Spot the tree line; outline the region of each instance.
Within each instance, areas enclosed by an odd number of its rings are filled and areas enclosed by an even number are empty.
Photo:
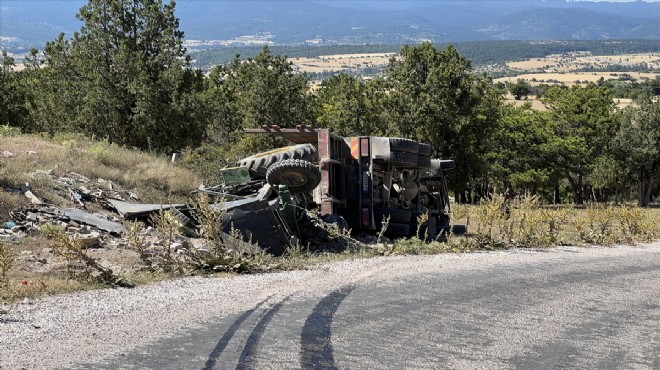
[[[487,76],[475,73],[471,62],[451,44],[441,49],[430,43],[402,47],[397,57],[391,59],[382,77],[365,80],[344,73],[325,79],[318,89],[309,89],[309,76],[295,72],[289,60],[265,47],[252,59],[236,55],[231,63],[213,67],[208,74],[191,67],[175,12],[175,1],[165,4],[160,0],[90,0],[77,15],[84,25],[68,40],[63,34],[46,44],[42,53],[35,49],[27,55],[24,69],[15,71],[13,59],[4,51],[0,79],[0,124],[17,127],[26,133],[81,133],[125,146],[166,153],[187,148],[192,162],[210,170],[210,164],[230,164],[236,159],[281,143],[275,139],[244,135],[242,129],[266,124],[287,127],[298,124],[329,128],[341,135],[376,135],[409,137],[432,144],[434,157],[455,159],[458,167],[450,173],[450,186],[460,202],[473,202],[497,192],[510,197],[523,194],[537,195],[549,202],[622,201],[636,198],[645,207],[657,193],[660,176],[660,105],[649,93],[637,97],[637,104],[622,111],[617,109],[608,87],[591,84],[586,87],[550,87],[542,97],[548,111],[533,110],[529,104],[519,107],[504,104],[501,92]]]
[[[588,51],[595,55],[613,55],[643,53],[653,53],[660,49],[660,40],[578,40],[556,41],[493,40],[491,41],[465,41],[451,43],[461,54],[471,60],[474,65],[503,64],[510,61],[526,60],[532,58],[541,58],[555,54],[566,54],[578,51]],[[403,45],[374,44],[354,45],[342,45],[335,45],[294,46],[276,45],[269,48],[274,54],[286,55],[291,58],[307,57],[313,58],[325,55],[372,53],[397,53]],[[194,60],[194,65],[206,69],[217,64],[225,64],[231,62],[236,54],[249,58],[254,58],[262,49],[257,46],[221,47],[195,51],[191,53]],[[449,43],[435,43],[438,48],[443,49],[450,45]]]

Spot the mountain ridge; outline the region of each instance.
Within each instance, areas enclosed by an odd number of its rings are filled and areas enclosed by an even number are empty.
[[[240,1],[177,0],[176,14],[180,19],[180,27],[189,41],[196,40],[201,41],[193,47],[205,47],[265,44],[273,45],[392,44],[414,43],[424,40],[441,43],[445,42],[499,40],[589,40],[612,39],[660,39],[660,2],[599,2],[548,0],[502,0],[372,1],[301,0],[289,1]],[[77,11],[87,1],[39,0],[24,1],[14,0],[0,0],[0,48],[16,52],[34,47],[41,49],[46,42],[55,39],[60,32],[64,32],[68,38],[83,25],[74,17]]]

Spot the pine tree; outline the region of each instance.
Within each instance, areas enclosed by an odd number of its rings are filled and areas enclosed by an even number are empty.
[[[180,21],[174,16],[175,0],[163,5],[162,0],[90,0],[76,15],[84,24],[70,42],[61,37],[46,45],[45,52],[48,71],[44,77],[46,88],[47,106],[64,108],[68,114],[63,121],[68,130],[79,131],[114,142],[144,149],[163,151],[176,149],[199,142],[203,135],[206,122],[199,94],[203,89],[203,77],[200,71],[189,69],[190,59],[183,44],[183,32],[178,29]],[[54,121],[49,127],[60,129]]]

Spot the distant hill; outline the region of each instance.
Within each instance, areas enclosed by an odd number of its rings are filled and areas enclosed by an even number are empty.
[[[200,40],[198,44],[191,44],[190,49],[229,45],[236,46],[268,43],[274,45],[404,44],[427,40],[439,43],[447,42],[497,40],[592,40],[615,39],[660,39],[660,2],[595,2],[548,0],[422,0],[358,1],[340,0],[236,1],[177,0],[177,15],[187,40]],[[42,48],[45,42],[55,39],[60,32],[65,32],[69,38],[82,25],[75,17],[77,10],[87,2],[82,0],[0,0],[0,48],[20,52],[33,47]]]
[[[487,27],[478,30],[481,32],[501,40],[588,40],[617,39],[625,38],[626,34],[646,23],[647,20],[628,16],[614,15],[610,13],[581,8],[545,8],[520,11],[503,17],[497,22],[489,23]],[[638,38],[646,38],[646,34],[640,34]]]

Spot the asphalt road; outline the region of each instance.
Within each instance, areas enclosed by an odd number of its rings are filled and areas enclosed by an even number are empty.
[[[98,361],[86,363],[78,368],[240,369],[289,368],[339,369],[477,369],[544,369],[548,368],[633,369],[660,369],[660,247],[657,243],[651,246],[606,248],[562,248],[547,250],[523,250],[465,255],[383,259],[349,271],[331,268],[312,275],[313,284],[292,284],[283,279],[271,294],[238,312],[207,318],[187,328],[182,327],[159,339]]]

